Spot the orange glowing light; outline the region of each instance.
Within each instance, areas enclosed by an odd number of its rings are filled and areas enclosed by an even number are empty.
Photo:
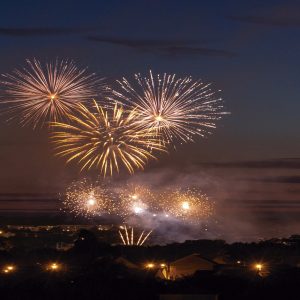
[[[50,100],[55,100],[57,98],[56,94],[50,94],[49,96]]]
[[[3,270],[4,273],[10,273],[14,271],[15,271],[15,266],[11,265],[8,265],[4,267]]]
[[[47,270],[54,271],[59,271],[61,269],[61,265],[57,263],[50,263],[47,268]]]
[[[190,209],[190,205],[189,202],[185,201],[183,202],[182,203],[182,208],[185,210],[189,210]]]

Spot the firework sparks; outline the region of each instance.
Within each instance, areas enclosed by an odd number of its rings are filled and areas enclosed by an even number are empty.
[[[149,188],[140,185],[129,184],[122,188],[119,194],[121,211],[120,209],[120,215],[124,217],[132,215],[142,215],[146,213],[153,213],[157,211],[156,198]]]
[[[119,234],[123,245],[132,246],[142,246],[152,233],[152,230],[148,232],[145,235],[145,231],[144,229],[140,235],[139,235],[137,239],[135,239],[134,234],[134,229],[132,226],[131,229],[127,228],[125,224],[124,226],[120,226]]]
[[[212,215],[213,211],[213,203],[209,201],[208,197],[202,194],[198,191],[193,189],[189,189],[185,191],[179,190],[165,192],[161,195],[161,199],[165,199],[161,202],[161,206],[162,211],[164,211],[166,216],[172,216],[183,220],[188,222],[195,223],[202,221],[206,219]]]
[[[23,125],[33,124],[33,127],[43,126],[47,121],[60,121],[65,119],[68,114],[74,111],[77,103],[86,101],[96,97],[99,92],[104,89],[103,81],[94,74],[89,74],[86,69],[79,69],[73,61],[65,60],[57,60],[53,62],[43,64],[36,59],[31,60],[27,60],[27,68],[17,69],[11,74],[3,74],[1,82],[4,86],[4,95],[3,104],[8,103],[8,111],[12,115],[11,119],[16,118],[15,115],[20,116],[20,123]]]
[[[139,74],[135,75],[136,82],[132,85],[127,79],[123,78],[123,81],[118,81],[122,91],[113,90],[113,100],[123,103],[131,107],[135,107],[140,114],[140,125],[144,128],[153,129],[161,136],[164,141],[169,143],[178,137],[182,142],[193,141],[195,134],[203,137],[216,127],[216,121],[220,119],[227,112],[223,112],[222,99],[217,97],[215,92],[211,89],[210,84],[206,84],[199,80],[194,82],[190,77],[176,79],[176,75],[169,75],[165,74],[161,76],[158,74],[156,78],[151,71],[149,77],[143,77]]]
[[[64,200],[63,199],[64,210],[69,211],[73,213],[78,216],[83,216],[88,217],[97,216],[105,214],[110,214],[114,213],[115,209],[113,198],[104,185],[98,182],[91,184],[85,179],[78,182],[73,182],[67,190]]]
[[[150,231],[146,234],[142,240],[140,239],[138,239],[142,241],[139,243],[139,244],[141,247],[148,238],[152,232],[152,230]],[[141,236],[142,238],[142,235]]]
[[[78,111],[79,117],[73,115],[69,115],[71,124],[59,123],[53,123],[53,140],[56,146],[57,155],[67,157],[67,163],[76,159],[81,166],[81,170],[95,168],[99,169],[104,176],[108,173],[112,176],[117,170],[118,174],[122,164],[130,174],[134,173],[135,169],[143,169],[150,158],[155,158],[153,151],[165,151],[165,147],[162,144],[151,132],[138,128],[136,121],[136,111],[127,112],[116,104],[113,110],[105,110],[94,101],[94,111],[90,110],[82,104],[78,104]]]

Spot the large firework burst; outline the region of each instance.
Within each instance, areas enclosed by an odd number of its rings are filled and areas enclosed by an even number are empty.
[[[81,166],[81,170],[88,169],[95,167],[105,176],[108,172],[111,176],[123,165],[131,174],[137,169],[143,169],[148,160],[155,157],[153,153],[156,150],[161,151],[165,151],[164,147],[157,137],[150,131],[140,128],[136,122],[137,114],[135,110],[127,112],[121,107],[116,104],[112,110],[105,110],[94,101],[93,111],[82,104],[78,104],[78,116],[72,115],[68,115],[71,124],[59,123],[53,123],[54,132],[52,137],[56,147],[57,155],[67,157],[67,163],[76,159]]]
[[[109,191],[104,184],[98,181],[94,183],[90,183],[87,179],[82,179],[84,180],[74,182],[67,188],[66,193],[63,197],[63,209],[66,211],[70,211],[78,216],[83,216],[87,217],[98,216],[102,215],[111,214],[115,212],[115,206],[113,198]]]
[[[206,84],[199,80],[194,82],[191,77],[181,78],[177,79],[175,75],[169,75],[167,74],[154,76],[150,70],[149,77],[143,77],[139,74],[135,74],[135,82],[132,84],[125,78],[118,82],[121,90],[113,90],[113,100],[117,101],[136,108],[140,115],[140,124],[143,128],[154,129],[167,142],[171,142],[174,138],[178,138],[183,142],[193,141],[194,136],[198,135],[203,137],[216,127],[216,121],[226,114],[223,110],[222,99],[216,96],[216,92],[211,89],[210,84]]]
[[[57,60],[53,62],[43,64],[36,59],[31,60],[27,60],[27,68],[19,69],[14,70],[12,74],[3,74],[1,81],[4,87],[4,93],[2,103],[8,105],[7,112],[14,118],[18,117],[22,125],[33,124],[34,128],[42,125],[49,121],[59,121],[65,119],[66,116],[73,111],[77,103],[92,99],[98,95],[98,93],[104,89],[103,81],[94,74],[87,73],[87,69],[79,69],[72,60]]]
[[[168,216],[178,218],[190,223],[196,223],[201,222],[205,220],[211,216],[213,212],[213,202],[209,201],[208,197],[200,192],[196,189],[187,189],[185,190],[179,189],[176,190],[164,191],[159,198],[163,199],[160,201],[161,209],[167,217]]]

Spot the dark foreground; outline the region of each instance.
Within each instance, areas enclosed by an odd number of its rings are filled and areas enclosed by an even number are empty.
[[[103,261],[77,271],[76,273],[68,274],[44,274],[36,272],[31,272],[30,276],[23,274],[15,275],[8,278],[1,278],[1,299],[159,299],[159,294],[212,294],[219,295],[219,299],[299,299],[299,293],[300,271],[295,269],[287,269],[276,272],[271,276],[267,278],[259,278],[246,274],[214,275],[196,274],[192,277],[173,282],[167,282],[155,279],[151,276],[145,276],[141,274],[130,274],[126,270],[107,261]]]
[[[43,249],[28,250],[18,248],[4,249],[5,244],[2,239],[2,251],[0,251],[0,261],[1,265],[0,284],[1,299],[152,299],[160,299],[160,295],[166,294],[201,295],[214,295],[220,299],[286,299],[300,299],[300,266],[294,262],[300,261],[300,240],[295,238],[281,242],[277,241],[269,241],[247,244],[237,243],[229,245],[222,241],[214,241],[202,240],[164,246],[140,247],[131,247],[113,246],[99,242],[91,232],[81,231],[73,247],[67,251],[59,251],[47,248]],[[191,276],[182,277],[175,280],[169,280],[158,277],[159,268],[149,266],[148,262],[167,262],[196,252],[200,253],[218,262],[213,270],[198,270]],[[253,267],[252,262],[264,261],[264,270],[260,272]],[[133,261],[134,267],[127,263]],[[119,257],[126,258],[126,263]],[[10,271],[9,266],[14,266]]]

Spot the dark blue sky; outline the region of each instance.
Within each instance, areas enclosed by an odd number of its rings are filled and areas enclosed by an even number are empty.
[[[1,1],[0,26],[1,72],[8,72],[13,68],[23,64],[25,58],[37,57],[43,59],[52,59],[56,57],[71,58],[108,78],[119,78],[124,75],[129,76],[136,72],[146,73],[150,68],[156,72],[164,72],[175,73],[181,76],[187,75],[213,82],[217,88],[222,88],[227,109],[233,113],[221,122],[216,134],[208,140],[188,147],[197,156],[197,160],[208,160],[265,159],[283,157],[297,157],[300,151],[299,127],[300,91],[299,79],[300,27],[300,4],[294,1],[154,1]],[[7,140],[2,137],[2,144]],[[180,151],[174,155],[181,155]]]
[[[198,139],[196,143],[183,146],[148,169],[144,175],[151,182],[151,172],[158,173],[160,167],[167,168],[182,165],[197,184],[216,198],[224,209],[229,209],[228,215],[242,221],[240,213],[245,210],[249,219],[265,227],[267,216],[274,216],[279,228],[283,223],[277,221],[282,217],[293,229],[299,226],[299,204],[300,102],[300,1],[170,1],[166,0],[110,1],[6,1],[2,0],[0,8],[0,44],[1,50],[0,73],[5,73],[24,64],[24,59],[36,57],[43,60],[51,60],[57,57],[74,59],[79,65],[86,66],[111,80],[124,76],[129,77],[138,72],[147,73],[150,68],[155,72],[175,73],[181,76],[191,75],[213,83],[217,89],[221,88],[226,107],[232,114],[224,118],[213,135],[207,139]],[[70,180],[80,177],[76,168],[64,166],[63,161],[53,157],[53,151],[49,145],[47,132],[21,128],[15,124],[7,125],[0,116],[1,125],[0,138],[0,193],[38,192],[47,193],[62,191]],[[199,162],[229,162],[222,165],[210,165],[209,172],[203,171]],[[253,216],[258,216],[256,203],[265,203],[264,209],[258,210],[262,215],[258,222]],[[240,202],[239,206],[226,206],[227,201],[234,203]],[[253,201],[254,209],[249,211],[248,203]],[[176,177],[186,176],[177,170]],[[213,185],[206,184],[208,175]],[[235,166],[235,160],[243,162]],[[29,210],[35,207],[30,203]],[[8,209],[5,202],[3,208]]]

